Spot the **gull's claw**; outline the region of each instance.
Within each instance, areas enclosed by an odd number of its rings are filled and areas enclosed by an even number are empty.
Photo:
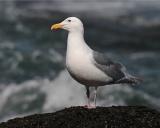
[[[95,109],[97,107],[95,105],[91,104],[89,105],[82,106],[85,108],[91,109]]]

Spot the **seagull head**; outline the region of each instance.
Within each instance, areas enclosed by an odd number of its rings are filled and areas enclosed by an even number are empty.
[[[71,32],[83,32],[84,31],[83,28],[83,24],[79,18],[75,17],[69,17],[67,18],[61,22],[59,23],[54,24],[51,26],[51,30],[63,29],[68,31]]]

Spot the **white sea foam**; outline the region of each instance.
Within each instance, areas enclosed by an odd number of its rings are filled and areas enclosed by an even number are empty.
[[[3,86],[4,88],[5,89],[1,90],[0,99],[0,111],[2,111],[4,106],[2,106],[6,104],[4,103],[7,102],[11,95],[12,96],[14,94],[15,94],[22,91],[22,90],[26,90],[28,88],[34,88],[38,86],[40,84],[35,81],[30,81],[26,82],[22,83],[24,84],[18,85],[15,84],[5,85],[6,86],[5,88],[4,85],[0,85],[1,86]],[[20,99],[15,99],[15,101],[18,100]],[[24,97],[22,98],[26,98],[28,97]]]
[[[43,108],[45,112],[46,111],[56,109],[58,109],[71,106],[84,105],[86,101],[85,100],[85,92],[84,87],[73,80],[71,78],[66,71],[64,71],[59,74],[59,75],[53,82],[47,81],[46,80],[47,85],[46,83],[47,86],[44,85],[42,88],[42,89],[47,95],[46,101]]]

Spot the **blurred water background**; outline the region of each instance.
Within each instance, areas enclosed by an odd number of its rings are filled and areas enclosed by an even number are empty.
[[[105,53],[112,58],[122,62],[129,70],[132,74],[136,74],[144,79],[144,82],[138,86],[105,86],[98,89],[98,105],[102,106],[119,105],[143,105],[160,110],[160,25],[160,1],[154,0],[99,0],[47,0],[36,1],[32,0],[26,1],[11,0],[9,1],[0,1],[0,121],[4,121],[18,116],[22,116],[34,113],[52,112],[73,105],[83,105],[86,103],[85,88],[81,86],[71,78],[65,69],[65,57],[67,33],[63,31],[51,32],[49,27],[54,23],[61,21],[69,16],[77,16],[83,20],[85,28],[85,38],[89,45],[94,49]]]

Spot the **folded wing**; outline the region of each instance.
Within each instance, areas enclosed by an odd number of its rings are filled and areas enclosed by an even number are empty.
[[[94,51],[93,54],[94,62],[95,66],[105,73],[107,75],[111,77],[112,77],[113,80],[112,83],[116,83],[116,84],[120,83],[135,84],[139,83],[140,79],[131,75],[127,73],[125,66],[124,66],[121,64],[113,61],[108,57],[104,54],[97,52]]]

